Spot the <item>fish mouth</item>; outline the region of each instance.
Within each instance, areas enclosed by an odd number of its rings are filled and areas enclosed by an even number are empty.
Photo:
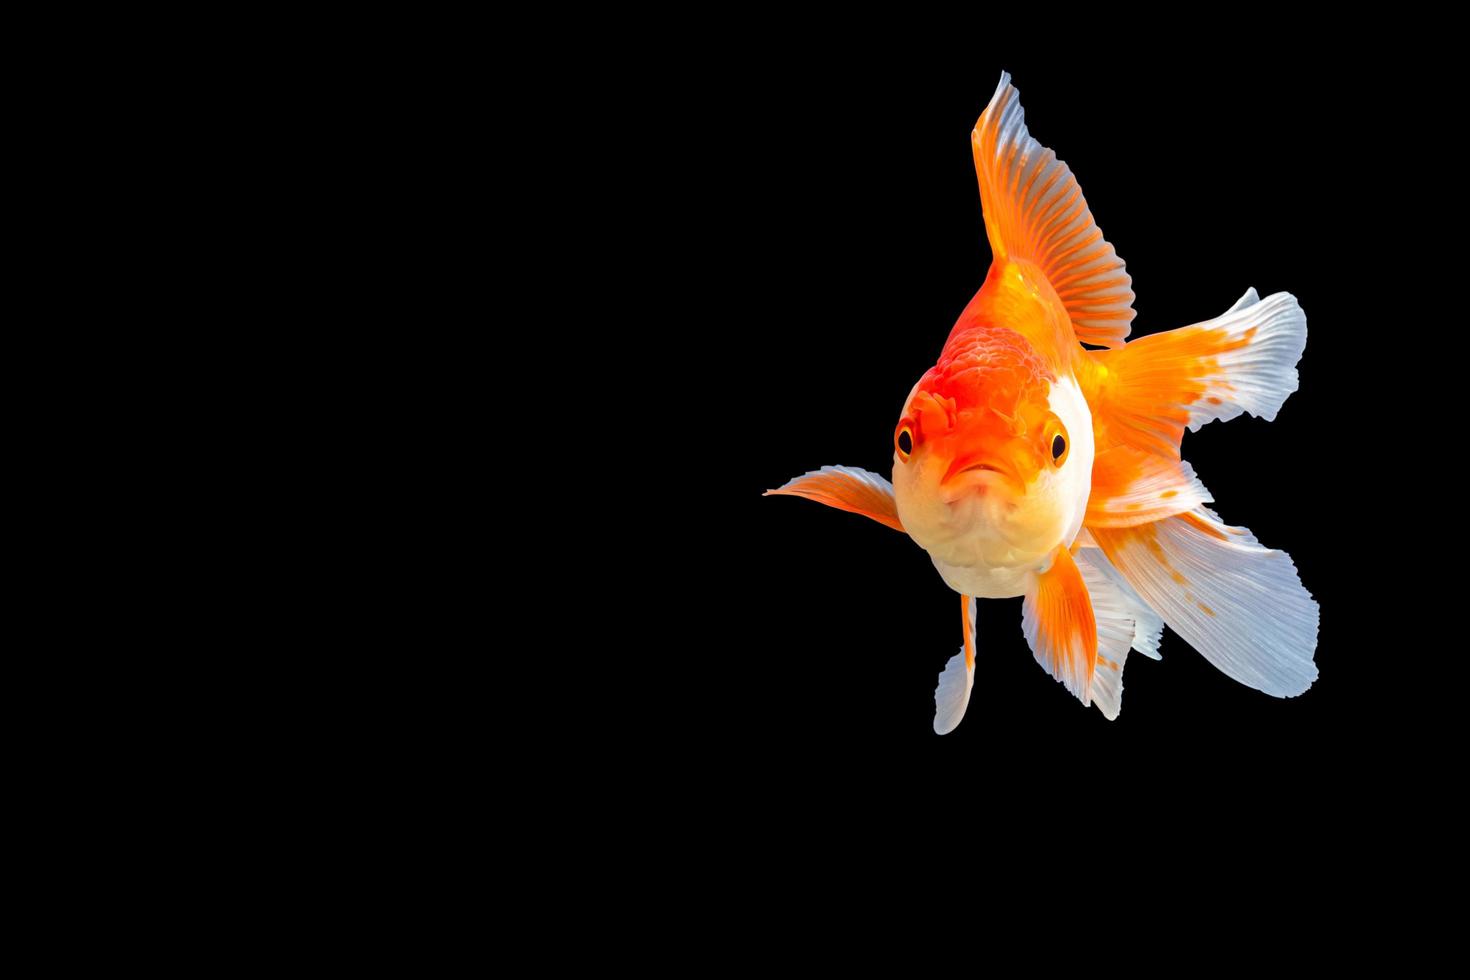
[[[1023,492],[1018,474],[1004,459],[994,454],[987,454],[980,458],[973,455],[955,460],[945,473],[940,482],[946,489],[959,494],[964,494],[972,490],[984,491],[1000,485],[1015,493]]]
[[[1005,477],[1014,478],[1015,475],[1011,468],[1005,465],[1004,461],[993,455],[988,455],[978,459],[972,456],[955,460],[947,470],[941,480],[942,483],[948,483],[967,473],[986,472],[992,472]]]

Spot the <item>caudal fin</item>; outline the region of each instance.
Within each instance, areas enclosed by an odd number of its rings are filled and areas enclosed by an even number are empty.
[[[1263,547],[1247,529],[1225,525],[1204,507],[1137,527],[1090,527],[1091,537],[1129,584],[1171,628],[1221,671],[1243,684],[1280,698],[1303,693],[1319,675],[1314,660],[1319,621],[1318,605],[1304,586],[1288,554]]]
[[[1142,337],[1117,350],[1089,352],[1102,368],[1095,409],[1118,442],[1177,459],[1184,427],[1194,430],[1213,420],[1228,420],[1245,412],[1271,420],[1298,385],[1297,365],[1306,344],[1306,318],[1295,296],[1282,292],[1260,299],[1252,288],[1230,310],[1216,318],[1193,325]]]
[[[1163,623],[1158,618],[1109,565],[1097,548],[1082,548],[1076,554],[1076,563],[1088,588],[1098,632],[1098,654],[1090,689],[1091,700],[1108,720],[1116,720],[1120,711],[1123,686],[1122,675],[1128,653],[1132,649],[1158,660],[1157,648]]]

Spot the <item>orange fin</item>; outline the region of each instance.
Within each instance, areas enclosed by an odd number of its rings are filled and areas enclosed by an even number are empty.
[[[1048,570],[1038,576],[1026,593],[1023,605],[1023,631],[1037,661],[1086,705],[1091,703],[1091,687],[1098,649],[1098,631],[1089,591],[1076,562],[1068,549],[1059,548]]]
[[[1212,499],[1198,479],[1189,463],[1179,459],[1152,454],[1129,445],[1116,445],[1096,453],[1093,466],[1091,491],[1084,520],[1087,526],[1118,527],[1147,523],[1191,510]]]
[[[1208,321],[1136,339],[1120,350],[1092,352],[1087,359],[1092,368],[1079,375],[1097,420],[1100,444],[1122,443],[1177,459],[1184,428],[1194,430],[1215,419],[1227,420],[1245,412],[1271,420],[1298,383],[1296,366],[1306,343],[1306,317],[1291,293],[1276,293],[1260,301],[1252,288],[1227,313]]]
[[[864,515],[899,531],[905,531],[898,517],[891,483],[879,475],[859,468],[840,466],[826,466],[793,479],[777,489],[766,491],[765,495],[794,495],[808,498],[835,508]]]
[[[972,145],[981,194],[983,213],[994,262],[1030,261],[1042,272],[1065,307],[1079,342],[1105,347],[1120,347],[1129,333],[1134,313],[1131,280],[1120,257],[1103,237],[1068,166],[1029,135],[1017,91],[1003,71],[996,91],[972,133]]]

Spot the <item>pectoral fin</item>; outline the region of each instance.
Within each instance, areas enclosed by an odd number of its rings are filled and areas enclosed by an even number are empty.
[[[1023,605],[1023,631],[1037,661],[1086,705],[1091,703],[1091,686],[1097,658],[1098,631],[1088,587],[1072,555],[1066,548],[1059,548],[1047,570],[1038,575],[1026,593]]]
[[[840,466],[826,466],[793,479],[777,489],[766,491],[765,495],[794,495],[808,498],[835,508],[863,515],[899,531],[904,530],[898,516],[891,483],[877,474],[859,468]]]

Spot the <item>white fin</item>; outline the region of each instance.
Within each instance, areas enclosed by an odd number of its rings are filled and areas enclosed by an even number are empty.
[[[950,733],[964,717],[973,685],[974,673],[973,663],[967,663],[965,644],[961,644],[960,652],[949,660],[940,675],[935,694],[936,711],[934,721],[934,730],[941,735]],[[962,597],[967,606],[968,618],[962,623],[968,632],[970,649],[975,650],[975,628],[976,602],[975,597]]]
[[[1076,562],[1090,596],[1097,629],[1097,656],[1090,687],[1091,700],[1108,720],[1115,720],[1119,712],[1122,690],[1122,671],[1134,634],[1135,621],[1126,598],[1094,562],[1107,562],[1099,551],[1079,551]]]
[[[1132,608],[1137,612],[1135,631],[1131,647],[1135,651],[1154,660],[1162,660],[1159,648],[1164,622],[1162,618],[1145,604],[1141,602]]]
[[[1225,315],[1231,314],[1260,302],[1259,296],[1254,288],[1250,287],[1242,297],[1227,311]]]
[[[1107,438],[1098,449],[1099,456],[1110,446],[1122,443],[1170,459],[1178,459],[1184,429],[1197,430],[1212,419],[1230,420],[1245,411],[1270,421],[1299,382],[1296,366],[1306,343],[1306,318],[1294,296],[1283,291],[1258,301],[1252,288],[1223,315],[1194,325],[1147,335],[1114,350],[1090,352],[1090,361],[1103,368],[1108,383],[1097,389],[1091,405],[1094,418],[1103,421]]]
[[[1092,563],[1095,570],[1106,576],[1115,590],[1122,595],[1135,624],[1131,645],[1131,649],[1153,660],[1161,660],[1159,649],[1164,621],[1133,588],[1122,574],[1111,564],[1100,550],[1094,550],[1086,554],[1086,559]]]
[[[1280,698],[1302,694],[1319,675],[1314,660],[1320,612],[1286,552],[1262,547],[1246,529],[1226,526],[1203,506],[1196,511],[1129,528],[1092,528],[1092,533],[1109,560],[1170,627],[1216,667],[1240,683]]]
[[[1281,292],[1260,300],[1252,287],[1226,314],[1196,327],[1224,333],[1231,341],[1238,342],[1254,331],[1242,346],[1215,355],[1216,369],[1200,379],[1207,386],[1199,399],[1189,405],[1188,427],[1193,432],[1212,420],[1229,420],[1245,412],[1272,421],[1288,396],[1297,389],[1299,381],[1296,366],[1304,350],[1307,335],[1305,315],[1293,294]]]
[[[1110,565],[1102,553],[1096,549],[1080,551],[1076,557],[1078,567],[1088,588],[1098,632],[1097,660],[1091,684],[1091,700],[1108,720],[1116,720],[1121,708],[1122,678],[1123,670],[1130,647],[1158,660],[1157,646],[1163,623]]]

